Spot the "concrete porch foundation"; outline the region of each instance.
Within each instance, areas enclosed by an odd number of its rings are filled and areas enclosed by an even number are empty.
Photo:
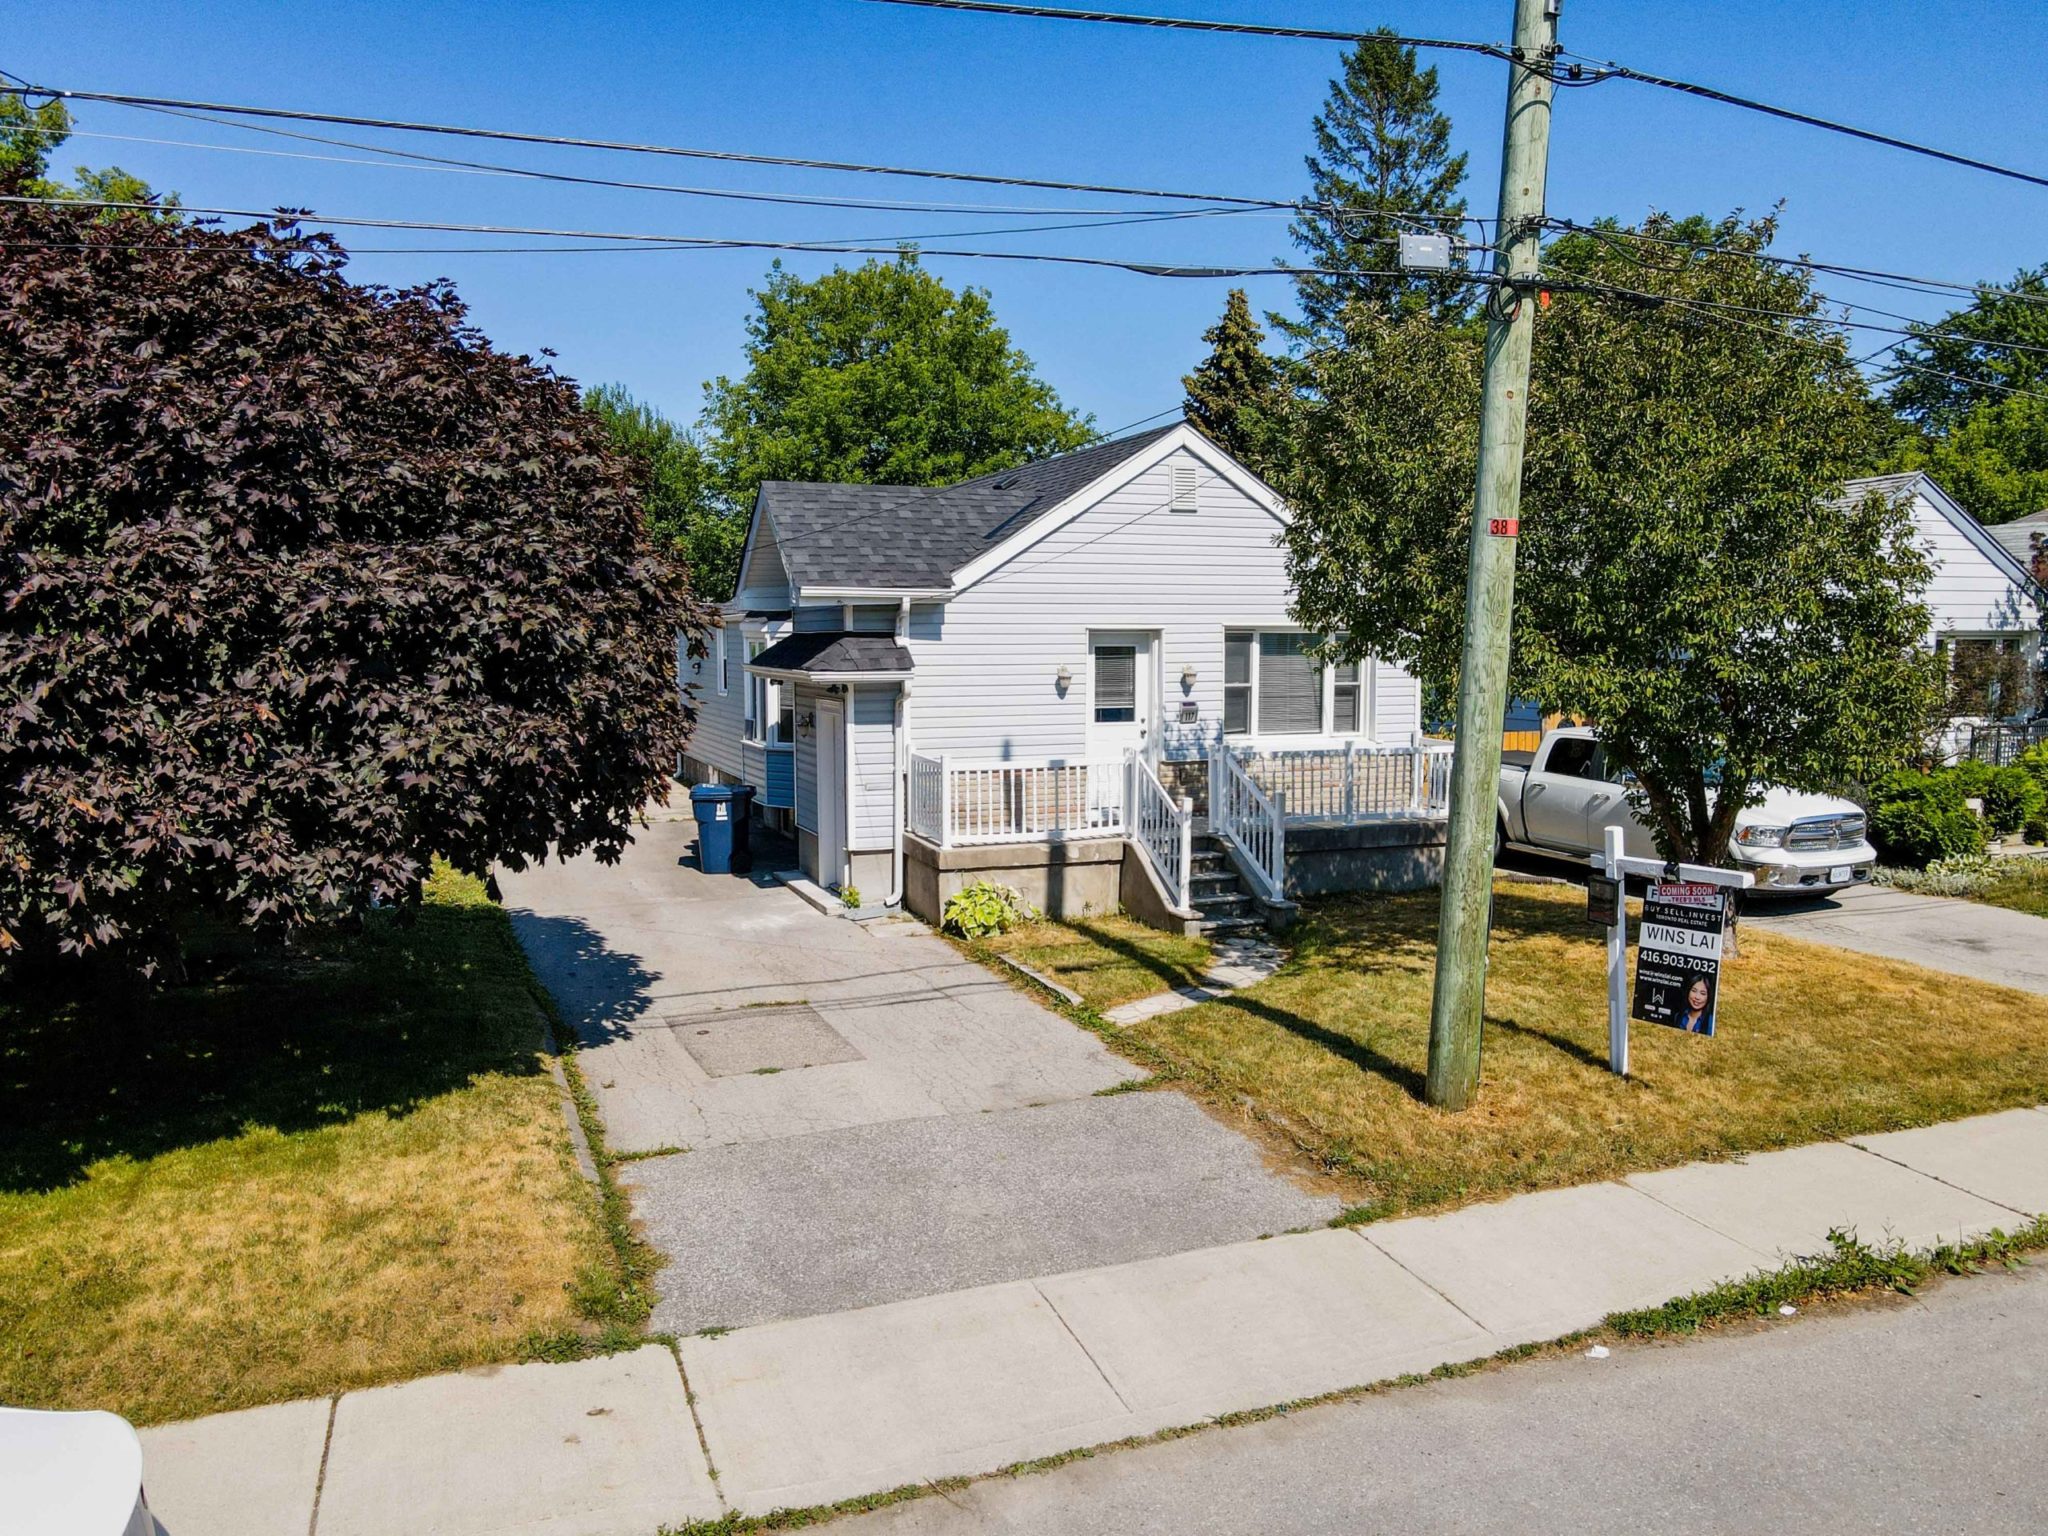
[[[946,902],[966,886],[986,880],[1014,887],[1028,904],[1052,917],[1063,920],[1118,910],[1125,848],[1120,837],[1050,842],[979,845],[942,849],[906,833],[904,906],[919,918],[937,925]]]

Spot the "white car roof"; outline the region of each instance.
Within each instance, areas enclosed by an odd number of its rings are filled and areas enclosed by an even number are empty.
[[[135,1511],[141,1487],[142,1453],[137,1433],[123,1418],[108,1412],[46,1412],[0,1407],[0,1488],[7,1491],[0,1509],[0,1532],[56,1536],[123,1536]]]

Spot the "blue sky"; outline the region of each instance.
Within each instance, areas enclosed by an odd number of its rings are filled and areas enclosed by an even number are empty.
[[[17,0],[0,47],[0,67],[43,83],[749,151],[1266,196],[1299,195],[1309,123],[1339,62],[1339,45],[1214,37],[914,11],[844,0],[697,0],[668,4],[127,3]],[[1786,205],[1779,249],[1911,273],[1995,281],[2048,259],[2048,191],[1623,82],[1562,95],[1554,122],[1550,211],[1571,218]],[[2039,58],[2048,0],[1814,0],[1677,6],[1649,0],[1566,0],[1566,47],[2048,173]],[[131,142],[105,134],[349,155],[123,108],[83,105],[67,162],[118,163],[197,205],[304,206],[335,214],[778,239],[925,237],[930,242],[1172,261],[1259,264],[1290,254],[1283,217],[1257,214],[1100,230],[945,240],[947,233],[1054,218],[787,208]],[[739,368],[743,320],[770,255],[746,251],[601,254],[363,254],[358,278],[393,283],[452,276],[488,334],[510,350],[555,349],[562,370],[587,383],[617,381],[679,418],[694,418],[705,378]],[[990,288],[998,316],[1067,402],[1110,430],[1173,405],[1227,286],[1044,266],[933,260],[943,277]],[[1107,199],[394,136],[390,143],[474,158],[675,184],[1042,207],[1130,207]],[[1127,9],[1494,40],[1509,30],[1510,0],[1128,0]],[[1504,76],[1491,60],[1438,54],[1443,102],[1470,162],[1471,211],[1492,214]],[[1840,296],[1930,317],[1943,307],[1915,294],[1829,283]],[[350,245],[474,245],[465,237],[363,233]],[[1249,284],[1257,308],[1286,305],[1287,284],[1270,277]],[[814,273],[831,259],[798,255],[787,264]]]

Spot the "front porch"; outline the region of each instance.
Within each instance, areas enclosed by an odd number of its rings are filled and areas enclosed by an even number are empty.
[[[937,922],[947,899],[977,879],[1009,884],[1051,917],[1070,918],[1121,908],[1154,926],[1213,933],[1254,926],[1285,926],[1298,896],[1349,890],[1409,890],[1434,885],[1441,875],[1452,744],[1417,736],[1407,743],[1265,752],[1213,746],[1205,756],[1153,763],[1135,751],[1116,759],[1004,761],[912,752],[907,765],[905,903],[920,916]]]

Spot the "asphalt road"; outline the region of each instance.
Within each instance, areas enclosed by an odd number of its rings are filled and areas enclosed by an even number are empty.
[[[1759,1330],[1519,1365],[1071,1463],[1041,1475],[993,1479],[834,1525],[849,1536],[953,1536],[957,1533],[1060,1533],[1064,1536],[1199,1536],[1203,1533],[1531,1533],[2037,1532],[2048,1528],[2048,1266],[1944,1282],[1921,1297],[1778,1322]]]

